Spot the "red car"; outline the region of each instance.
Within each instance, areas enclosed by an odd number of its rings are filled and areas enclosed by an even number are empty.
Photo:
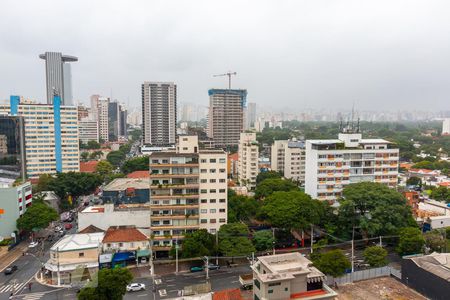
[[[69,230],[73,228],[73,225],[70,223],[66,223],[64,226],[66,230]]]

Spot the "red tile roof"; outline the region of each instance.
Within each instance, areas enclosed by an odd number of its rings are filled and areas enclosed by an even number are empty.
[[[103,232],[105,231],[93,225],[89,225],[89,226],[78,232],[79,233],[90,233]]]
[[[135,171],[127,175],[127,178],[149,178],[150,176],[149,171]]]
[[[293,299],[297,299],[301,298],[310,297],[314,296],[327,294],[327,292],[321,289],[317,290],[314,290],[303,292],[292,294],[291,294],[290,298]]]
[[[237,153],[232,153],[234,154],[229,154],[228,157],[229,160],[232,160],[237,161],[239,156],[239,154]]]
[[[241,296],[241,292],[240,289],[227,289],[229,290],[224,290],[216,292],[214,292],[212,299],[215,300],[241,300],[244,298]]]
[[[96,167],[98,163],[98,161],[89,161],[87,162],[80,162],[80,172],[89,173],[94,173],[96,169]]]
[[[137,229],[133,227],[122,227],[118,226],[120,227],[111,227],[107,230],[103,239],[103,243],[120,242],[148,241],[148,239],[146,235],[145,235]]]

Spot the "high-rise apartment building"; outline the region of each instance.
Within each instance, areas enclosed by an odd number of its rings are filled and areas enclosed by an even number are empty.
[[[256,116],[256,103],[249,102],[245,111],[245,130],[255,128]]]
[[[112,101],[114,102],[109,102],[108,107],[108,134],[109,138],[107,139],[111,142],[115,142],[118,141],[119,137],[120,123],[120,106],[118,102],[116,101]]]
[[[94,141],[99,142],[99,130],[98,121],[96,120],[92,120],[88,118],[87,118],[80,120],[78,125],[79,131],[79,139],[81,142],[86,144],[90,141]]]
[[[259,172],[258,164],[259,154],[259,146],[256,140],[256,133],[241,133],[240,136],[238,152],[238,181],[241,186],[246,186],[250,190],[254,190],[256,186],[256,178]]]
[[[247,90],[221,89],[212,89],[208,91],[210,97],[207,129],[208,137],[212,138],[216,146],[221,147],[237,147],[239,143],[240,135],[244,128],[244,109],[246,105]]]
[[[185,234],[200,229],[205,229],[214,234],[219,230],[220,226],[227,223],[227,154],[221,150],[199,150],[197,136],[179,136],[176,151],[154,152],[150,154],[150,173],[151,229],[153,240],[152,248],[157,254],[169,251],[173,245],[183,239]]]
[[[109,109],[110,99],[107,97],[102,97],[99,95],[91,95],[91,114],[90,118],[98,121],[98,125],[99,139],[105,142],[109,141]]]
[[[121,105],[120,107],[119,118],[119,136],[126,138],[128,137],[127,126],[127,111],[125,107]]]
[[[0,105],[0,114],[23,117],[25,124],[24,130],[25,134],[26,175],[30,178],[35,178],[42,174],[53,174],[60,172],[79,171],[79,151],[78,128],[78,116],[77,107],[73,106],[60,106],[60,96],[55,96],[52,104],[20,103],[20,97],[16,96],[11,96],[9,105]]]
[[[46,72],[46,84],[47,100],[47,104],[52,104],[54,95],[57,94],[61,96],[61,105],[71,105],[73,104],[71,68],[69,62],[74,62],[78,61],[78,58],[73,56],[65,55],[59,52],[45,52],[44,54],[40,54],[38,57],[45,60]]]
[[[390,142],[382,139],[362,139],[362,135],[357,131],[345,131],[340,133],[338,139],[324,140],[306,140],[305,183],[305,190],[311,197],[323,200],[335,201],[342,196],[343,188],[350,183],[365,182],[376,182],[385,184],[391,187],[395,187],[397,185],[399,149],[392,147]]]
[[[172,82],[144,82],[142,85],[142,120],[143,140],[144,144],[159,146],[175,145],[176,140],[177,105],[177,86]]]
[[[279,172],[286,178],[291,179],[299,183],[304,184],[305,180],[305,142],[294,139],[291,140],[276,140],[271,148],[271,170]]]
[[[442,131],[442,135],[450,135],[450,118],[445,118],[443,121]]]

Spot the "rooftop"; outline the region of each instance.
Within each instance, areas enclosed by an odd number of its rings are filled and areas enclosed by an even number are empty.
[[[123,191],[127,189],[127,188],[144,189],[149,189],[150,183],[150,182],[149,178],[117,178],[110,183],[106,186],[105,186],[103,190],[106,191]]]
[[[435,275],[444,279],[445,280],[450,281],[450,253],[433,253],[429,255],[409,257],[406,259],[411,259],[417,266]]]
[[[51,247],[51,250],[61,252],[67,251],[71,251],[83,249],[87,249],[98,248],[104,236],[104,232],[98,232],[96,233],[82,233],[66,235]]]
[[[105,231],[93,225],[90,225],[85,228],[79,231],[78,233],[92,233],[103,232]]]
[[[112,227],[108,228],[103,239],[103,243],[120,242],[148,241],[148,237],[140,231],[134,227],[120,226],[116,226],[118,227]]]
[[[127,177],[128,178],[149,178],[150,176],[149,171],[135,171],[133,172],[128,174]]]
[[[96,167],[99,162],[97,161],[89,161],[87,162],[80,162],[80,172],[89,173],[94,173],[96,171]]]

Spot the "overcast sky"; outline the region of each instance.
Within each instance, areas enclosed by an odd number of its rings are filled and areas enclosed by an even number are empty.
[[[46,51],[58,51],[79,57],[79,62],[72,64],[73,92],[75,99],[87,103],[91,94],[109,95],[133,106],[140,106],[140,86],[143,81],[175,81],[178,85],[178,101],[208,105],[208,88],[222,88],[227,86],[226,78],[212,78],[213,74],[235,71],[239,74],[233,80],[233,88],[248,88],[248,99],[262,106],[288,109],[295,111],[311,108],[347,109],[355,102],[358,109],[450,109],[450,1],[416,0],[365,0],[254,1],[193,1],[134,1],[79,1],[39,1],[1,0],[0,5],[0,99],[7,99],[11,93],[45,102],[45,84],[44,61],[37,56]]]

